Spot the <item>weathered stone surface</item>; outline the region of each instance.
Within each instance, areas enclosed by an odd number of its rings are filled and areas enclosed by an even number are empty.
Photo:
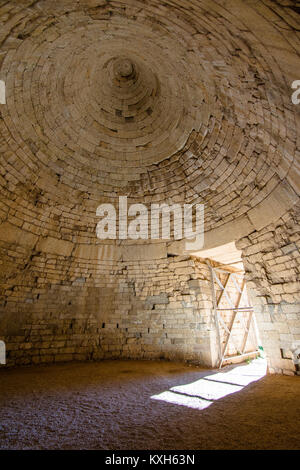
[[[300,309],[300,274],[299,270],[300,260],[300,214],[299,207],[295,207],[276,222],[261,230],[255,232],[250,236],[239,241],[236,245],[242,249],[242,254],[249,286],[252,290],[252,299],[257,315],[258,324],[262,342],[266,350],[271,369],[277,372],[294,373],[296,364],[292,357],[282,357],[281,350],[291,350],[299,345],[300,337],[299,333],[300,319],[299,315]]]
[[[36,248],[37,251],[41,251],[58,255],[69,257],[71,254],[74,247],[74,245],[70,242],[63,240],[59,240],[52,237],[47,237],[46,239],[42,239],[38,241]]]
[[[288,211],[291,207],[297,203],[299,204],[299,198],[289,185],[280,183],[271,194],[254,208],[249,211],[248,215],[256,230],[259,230],[273,222],[275,222]]]
[[[0,328],[1,332],[0,339],[6,339],[8,354],[8,364],[21,364],[116,357],[167,358],[192,360],[211,365],[215,359],[211,353],[215,348],[207,339],[207,332],[203,326],[211,321],[211,299],[206,301],[206,289],[196,297],[194,288],[186,280],[185,274],[178,272],[183,264],[190,264],[190,270],[201,272],[204,279],[209,277],[208,265],[182,256],[148,261],[109,262],[104,260],[98,262],[80,259],[71,270],[66,263],[64,271],[52,269],[56,276],[49,291],[47,287],[50,271],[47,279],[41,278],[31,292],[20,292],[14,298],[14,308],[23,312],[18,320],[17,331],[11,328],[6,304],[1,307]],[[35,258],[36,268],[39,266],[50,267],[51,256],[42,252]],[[95,268],[91,277],[90,273],[93,265]]]
[[[19,245],[31,248],[33,248],[39,238],[36,235],[26,231],[7,222],[5,222],[0,225],[0,240],[7,243]]]

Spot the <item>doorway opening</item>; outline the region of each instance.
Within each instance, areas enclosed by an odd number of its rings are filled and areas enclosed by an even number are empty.
[[[213,313],[216,329],[216,337],[218,353],[217,367],[221,368],[225,365],[247,361],[260,357],[264,358],[263,348],[260,338],[254,311],[249,298],[245,277],[245,273],[240,251],[236,249],[234,242],[222,246],[197,253],[198,256],[205,258],[210,270],[212,302],[213,302]]]

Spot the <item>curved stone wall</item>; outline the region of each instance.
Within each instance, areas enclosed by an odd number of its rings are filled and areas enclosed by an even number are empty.
[[[128,1],[83,0],[79,1],[0,1],[0,79],[6,83],[6,105],[0,105],[0,167],[1,323],[5,337],[12,332],[23,341],[27,324],[39,323],[47,311],[44,330],[66,316],[66,323],[74,325],[73,319],[83,322],[87,339],[90,327],[97,347],[99,335],[99,319],[105,310],[114,316],[112,297],[119,291],[119,276],[132,262],[137,269],[151,261],[168,262],[167,254],[185,254],[181,242],[103,241],[96,238],[96,207],[103,202],[116,202],[119,195],[127,195],[130,202],[155,203],[205,203],[205,244],[207,248],[248,237],[254,237],[270,225],[286,219],[299,202],[299,107],[291,102],[291,83],[299,78],[296,65],[299,61],[299,13],[294,1],[269,1],[239,0],[227,3],[220,0]],[[65,309],[60,304],[65,292],[77,300]],[[273,292],[267,275],[266,286],[257,284],[257,290]],[[293,282],[299,283],[299,266],[297,262]]]

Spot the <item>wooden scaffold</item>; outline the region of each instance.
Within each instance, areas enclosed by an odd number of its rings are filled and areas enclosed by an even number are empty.
[[[214,315],[217,333],[219,351],[218,352],[218,365],[220,369],[224,363],[236,358],[245,357],[250,357],[256,354],[260,353],[259,344],[259,338],[255,316],[252,305],[241,305],[244,303],[248,304],[249,302],[246,290],[246,283],[242,272],[235,272],[218,267],[213,267],[208,259],[207,262],[211,275],[211,286],[213,302]],[[243,332],[238,339],[233,336],[238,322],[239,329]],[[235,354],[229,354],[229,346],[235,350]],[[247,351],[247,345],[251,338],[251,348]],[[237,275],[242,278],[241,286],[237,280]],[[231,294],[228,292],[229,284],[231,289]],[[223,307],[224,300],[228,307]],[[226,314],[227,322],[223,318]],[[221,280],[222,275],[225,280]],[[234,296],[232,294],[234,289]]]

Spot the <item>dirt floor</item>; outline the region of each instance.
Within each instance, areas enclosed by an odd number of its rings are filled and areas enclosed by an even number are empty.
[[[108,450],[135,449],[163,450],[174,449],[300,449],[300,381],[298,377],[268,375],[262,378],[250,366],[228,367],[222,372],[206,370],[180,363],[148,361],[105,361],[97,363],[78,363],[0,370],[0,449],[104,449]]]

